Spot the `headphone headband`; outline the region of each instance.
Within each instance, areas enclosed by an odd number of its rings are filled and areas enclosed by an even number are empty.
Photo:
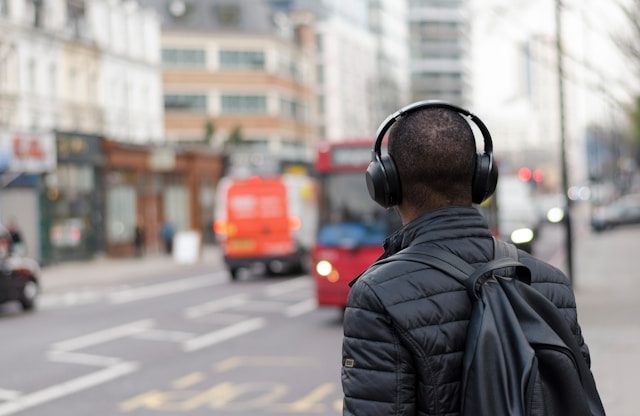
[[[387,132],[393,124],[408,114],[421,110],[431,108],[438,108],[450,110],[469,118],[480,130],[484,140],[484,154],[492,155],[493,149],[492,139],[488,129],[479,117],[467,110],[449,103],[435,100],[423,100],[408,105],[400,109],[387,117],[379,127],[376,134],[376,139],[373,150],[374,152],[373,159],[374,161],[377,154],[378,158],[381,154],[382,143]]]
[[[426,100],[413,103],[400,109],[386,118],[378,129],[372,153],[372,158],[366,173],[367,189],[373,200],[385,208],[401,203],[402,197],[402,185],[397,167],[391,154],[387,154],[383,156],[381,152],[382,143],[387,132],[393,124],[408,114],[424,109],[437,108],[449,110],[460,114],[463,118],[468,119],[478,127],[482,134],[484,142],[484,148],[483,153],[477,153],[475,157],[475,165],[471,187],[472,201],[479,204],[494,192],[497,184],[498,174],[497,167],[493,161],[493,142],[488,129],[482,121],[474,114],[455,105],[439,101]]]

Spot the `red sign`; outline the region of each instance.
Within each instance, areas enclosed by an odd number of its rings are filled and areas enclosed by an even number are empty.
[[[56,155],[55,138],[53,134],[43,133],[16,133],[0,132],[0,152],[8,158],[8,171],[18,173],[40,173],[54,170],[56,166]]]

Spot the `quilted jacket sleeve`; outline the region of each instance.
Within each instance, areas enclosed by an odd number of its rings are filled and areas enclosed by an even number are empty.
[[[411,356],[407,350],[401,343],[389,317],[379,299],[371,288],[362,279],[351,289],[344,319],[344,329],[342,375],[342,384],[345,397],[343,415],[347,416],[408,416],[416,414],[415,377]]]

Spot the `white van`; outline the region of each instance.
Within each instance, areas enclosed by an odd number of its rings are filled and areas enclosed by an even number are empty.
[[[500,238],[505,241],[513,243],[521,249],[530,253],[532,250],[532,245],[536,238],[538,230],[539,216],[537,211],[532,188],[529,183],[522,181],[515,175],[500,175],[496,192],[498,211],[498,228],[500,232]]]

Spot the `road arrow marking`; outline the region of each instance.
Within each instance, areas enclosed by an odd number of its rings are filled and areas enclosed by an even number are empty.
[[[0,389],[0,401],[6,401],[13,400],[20,396],[21,394],[19,391]]]
[[[5,416],[14,414],[39,405],[103,384],[136,371],[140,367],[134,363],[122,363],[115,366],[106,368],[99,371],[48,387],[38,391],[18,397],[11,401],[6,403],[0,404],[0,416]]]
[[[284,315],[291,318],[300,316],[313,311],[317,308],[317,301],[313,298],[308,299],[288,307],[284,311]]]
[[[196,319],[217,312],[236,307],[246,304],[249,300],[247,295],[243,294],[239,294],[218,299],[202,304],[193,306],[186,309],[184,313],[185,318]]]
[[[197,289],[219,285],[226,282],[226,271],[217,273],[209,274],[176,280],[168,282],[129,289],[113,293],[109,295],[109,301],[113,304],[120,304],[149,299]]]
[[[204,335],[199,336],[183,342],[183,351],[188,352],[192,352],[218,344],[225,341],[254,331],[260,329],[265,326],[266,322],[263,318],[254,318],[237,323]]]
[[[99,331],[78,337],[56,343],[51,347],[55,350],[68,352],[108,342],[143,332],[151,328],[154,324],[153,320],[142,320],[119,326]]]

